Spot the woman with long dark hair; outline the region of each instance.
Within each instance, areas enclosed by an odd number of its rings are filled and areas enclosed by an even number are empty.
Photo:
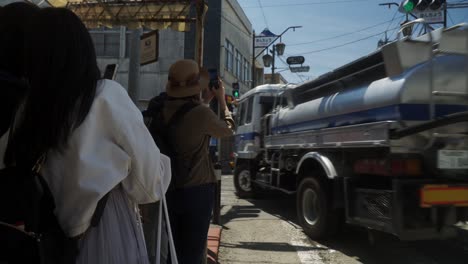
[[[166,190],[170,180],[170,163],[168,158],[161,154],[146,128],[140,111],[131,101],[123,87],[111,80],[101,80],[91,36],[79,18],[69,10],[57,8],[47,8],[39,11],[32,19],[26,45],[26,75],[30,85],[13,125],[10,139],[6,134],[0,141],[0,158],[6,165],[19,164],[29,166],[44,155],[46,159],[41,172],[55,200],[55,214],[61,227],[67,236],[79,239],[79,253],[77,263],[147,263],[148,259],[138,216],[135,205],[157,201]],[[99,225],[95,228],[89,227],[98,203],[106,195],[107,200]],[[3,157],[8,140],[7,156]]]

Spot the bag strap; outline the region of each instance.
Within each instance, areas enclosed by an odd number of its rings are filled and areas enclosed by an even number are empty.
[[[198,104],[192,102],[188,102],[179,107],[179,108],[173,115],[169,120],[166,126],[169,128],[171,128],[179,123],[186,114],[198,105]]]

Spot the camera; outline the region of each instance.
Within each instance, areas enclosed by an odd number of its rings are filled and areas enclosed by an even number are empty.
[[[209,85],[210,90],[214,89],[213,88],[217,90],[218,88],[219,90],[219,77],[216,69],[210,69],[208,70],[210,78]]]

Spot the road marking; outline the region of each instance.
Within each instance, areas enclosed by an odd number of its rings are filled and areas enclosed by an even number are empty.
[[[318,244],[314,245],[310,243],[307,243],[309,240],[299,227],[294,226],[289,223],[282,222],[283,226],[288,230],[291,236],[290,244],[295,248],[300,261],[303,264],[322,264],[324,263],[319,253],[323,249],[327,248]],[[306,249],[310,247],[312,249]]]

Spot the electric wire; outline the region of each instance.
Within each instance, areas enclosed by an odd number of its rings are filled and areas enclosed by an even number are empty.
[[[363,2],[374,1],[372,0],[345,0],[341,1],[333,1],[321,2],[301,3],[280,4],[272,5],[263,5],[262,8],[271,8],[277,7],[292,6],[301,6],[318,5],[331,4],[348,3]],[[246,6],[242,8],[261,8],[260,6]]]
[[[261,0],[258,0],[258,3],[261,9],[262,14],[264,19],[265,24],[267,28],[269,27],[268,24],[264,10],[261,3]]]
[[[448,11],[447,14],[453,26],[455,24],[453,19],[452,18],[452,17]]]
[[[284,64],[282,65],[287,65],[288,69],[289,68],[289,64],[286,63],[282,57],[278,56],[279,60]],[[301,77],[299,73],[295,73],[302,83],[303,82],[304,82],[303,78]]]
[[[398,11],[397,9],[394,13],[394,14],[391,21],[388,25],[384,33],[386,37],[386,42],[388,39],[388,32],[391,25],[392,25],[395,20],[396,16],[398,12]],[[403,17],[402,15],[400,18]]]
[[[384,24],[388,23],[394,20],[395,18],[391,19],[393,20],[388,20],[384,22],[383,22],[373,25],[343,34],[337,35],[330,37],[316,40],[307,42],[298,43],[288,44],[288,46],[297,46],[302,45],[311,44],[315,43],[329,40],[337,38],[339,38],[350,35],[367,30],[373,28],[377,27]],[[401,18],[405,16],[401,16],[397,18]]]
[[[348,45],[362,41],[381,35],[384,32],[380,32],[376,34],[375,34],[362,38],[352,41],[329,47],[306,52],[301,52],[300,55],[303,55],[317,53],[329,50],[334,49]],[[398,27],[397,27],[393,29],[400,28]]]

